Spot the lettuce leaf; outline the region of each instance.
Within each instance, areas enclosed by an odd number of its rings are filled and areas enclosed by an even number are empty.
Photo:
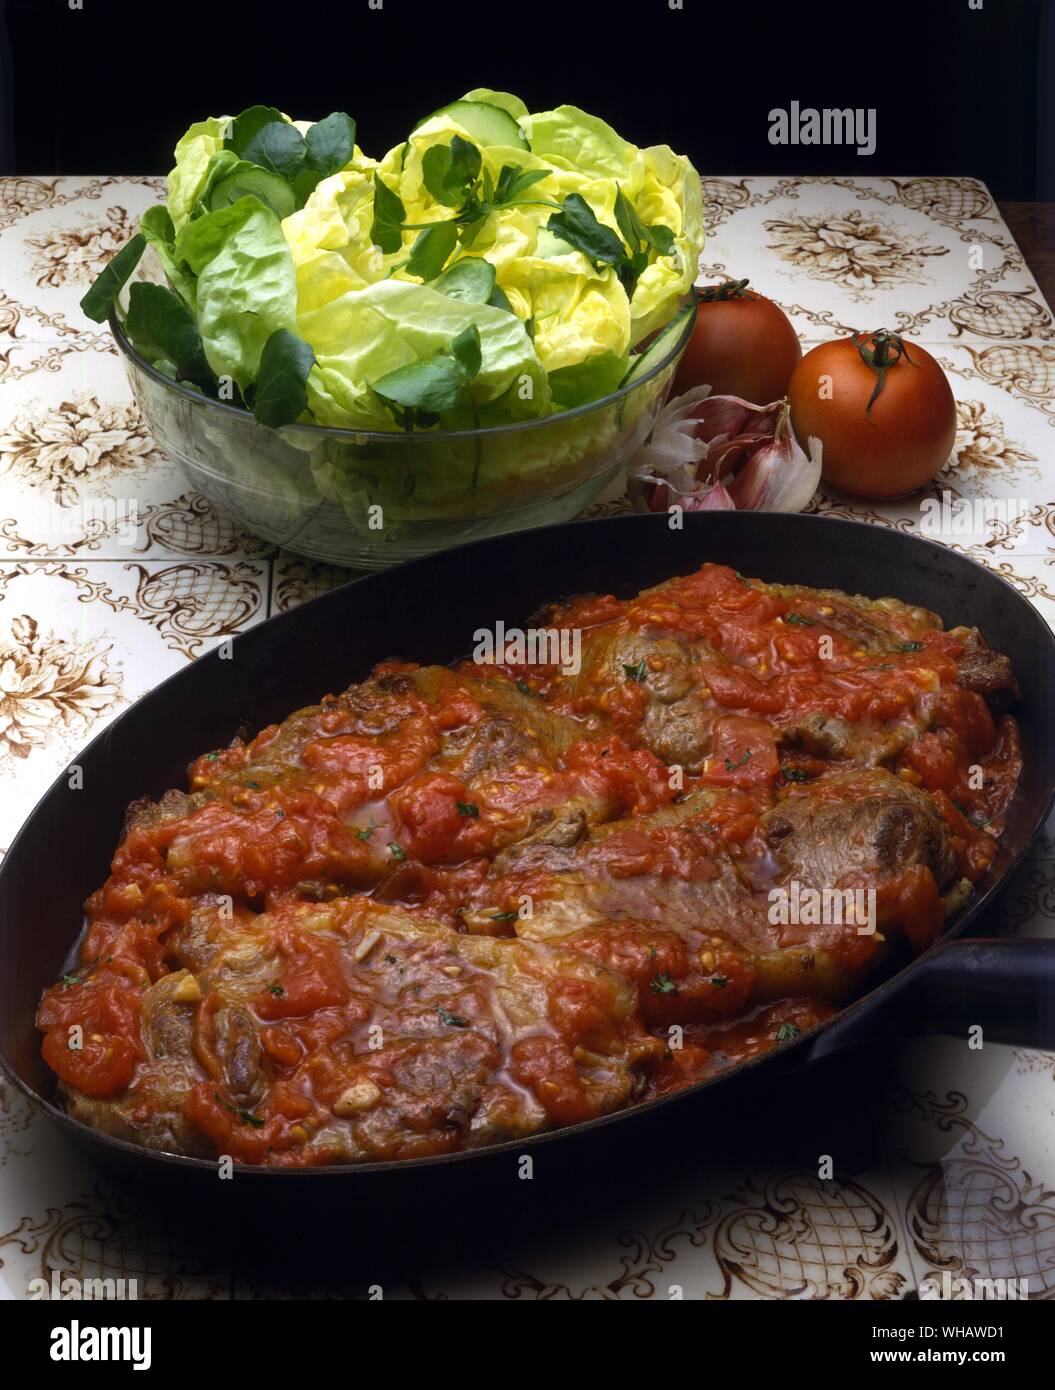
[[[297,332],[314,350],[317,364],[308,381],[309,407],[319,423],[355,428],[392,429],[392,419],[370,384],[396,370],[449,350],[454,339],[473,323],[480,333],[481,366],[469,389],[482,422],[497,423],[547,414],[551,399],[547,379],[523,324],[513,315],[492,306],[455,299],[425,285],[386,279],[298,315]]]
[[[167,207],[177,233],[189,218],[200,195],[211,159],[223,148],[224,134],[232,118],[224,116],[208,118],[192,125],[177,144],[174,152],[175,166],[168,176]]]
[[[196,304],[199,327],[208,363],[217,376],[230,376],[243,392],[256,377],[263,348],[270,335],[279,328],[296,331],[296,281],[291,253],[278,217],[255,197],[247,197],[186,223],[176,236],[175,253],[197,276]]]
[[[481,102],[496,106],[506,111],[518,122],[529,113],[526,104],[518,97],[508,92],[482,87],[466,92],[461,100]]]
[[[658,257],[643,272],[637,284],[631,306],[632,342],[636,344],[670,319],[680,298],[686,294],[696,279],[699,258],[704,242],[702,191],[699,176],[687,157],[676,155],[666,144],[642,150],[645,172],[642,188],[636,199],[636,211],[646,224],[664,224],[675,233],[675,250],[672,256]]]
[[[524,117],[519,121],[534,155],[544,162],[557,162],[561,168],[574,172],[588,180],[613,180],[624,184],[634,182],[635,168],[640,162],[640,152],[604,121],[570,105],[563,105],[553,110]]]

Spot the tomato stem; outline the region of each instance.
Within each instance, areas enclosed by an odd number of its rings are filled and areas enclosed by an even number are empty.
[[[697,299],[703,302],[717,302],[737,298],[745,298],[744,291],[749,282],[747,278],[739,280],[728,280],[716,286],[697,287]]]
[[[911,365],[916,366],[908,352],[907,346],[900,336],[885,329],[881,329],[870,335],[857,334],[854,338],[864,338],[857,345],[862,361],[876,373],[877,381],[866,407],[866,415],[870,416],[872,406],[884,387],[887,370],[903,358]]]

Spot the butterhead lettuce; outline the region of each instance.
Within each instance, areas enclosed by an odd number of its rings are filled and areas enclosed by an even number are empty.
[[[270,335],[280,328],[295,331],[296,284],[291,253],[278,217],[254,197],[244,197],[235,203],[186,223],[175,239],[175,253],[197,277],[196,307],[198,326],[207,360],[215,375],[230,377],[243,392],[254,382],[263,348]]]
[[[271,425],[278,401],[305,422],[362,430],[447,430],[533,419],[580,406],[615,392],[638,360],[634,351],[672,318],[694,281],[704,234],[700,183],[689,161],[665,146],[636,147],[602,119],[569,104],[533,114],[517,95],[481,86],[420,121],[378,161],[356,144],[356,123],[341,111],[315,122],[293,119],[269,105],[195,122],[177,143],[165,207],[149,210],[140,237],[89,304],[93,317],[105,317],[145,242],[154,248],[179,303],[140,296],[139,325],[146,340],[148,310],[197,331],[204,364],[194,382],[209,391],[208,371],[235,384],[238,399]],[[438,397],[424,390],[429,376],[451,383]],[[265,362],[266,389],[257,397],[263,351],[274,337]],[[472,369],[454,363],[468,341]],[[383,384],[397,372],[398,398]]]
[[[175,165],[168,177],[167,207],[177,232],[188,219],[200,193],[211,160],[223,147],[224,134],[230,122],[230,117],[209,117],[192,125],[177,144],[174,153]]]
[[[522,322],[514,315],[492,306],[457,300],[425,285],[386,279],[298,315],[297,330],[315,352],[316,364],[308,379],[309,407],[318,423],[361,429],[392,428],[392,416],[369,385],[396,370],[425,360],[447,350],[460,333],[474,323],[480,334],[481,364],[459,419],[450,421],[452,428],[471,428],[475,422],[496,424],[548,414],[551,399],[548,381]]]

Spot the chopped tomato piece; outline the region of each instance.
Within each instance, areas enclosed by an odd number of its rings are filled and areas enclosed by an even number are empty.
[[[87,1034],[79,1048],[72,1048],[70,1032],[65,1029],[56,1029],[46,1034],[42,1047],[42,1055],[47,1063],[66,1084],[92,1097],[109,1096],[123,1089],[131,1080],[136,1062],[136,1049],[128,1039],[114,1035]]]

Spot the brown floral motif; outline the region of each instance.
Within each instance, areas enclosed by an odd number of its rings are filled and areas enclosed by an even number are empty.
[[[57,199],[57,179],[48,180],[32,177],[0,179],[0,226],[7,226],[22,216],[54,205]]]
[[[140,471],[144,465],[166,459],[145,429],[136,408],[131,404],[100,402],[96,396],[81,393],[53,408],[17,416],[0,436],[0,469],[23,478],[36,489],[49,490],[56,504],[67,509],[77,503],[79,482]]]
[[[699,1249],[706,1246],[708,1229],[719,1212],[717,1204],[707,1202],[701,1213],[682,1212],[676,1220],[654,1235],[639,1231],[622,1232],[617,1242],[627,1253],[620,1257],[621,1272],[609,1281],[573,1287],[563,1282],[549,1282],[521,1270],[505,1269],[502,1296],[512,1300],[596,1300],[617,1301],[624,1298],[644,1299],[670,1297],[667,1285],[657,1287],[657,1279],[677,1258],[680,1249]],[[669,1275],[671,1283],[679,1282],[673,1271]],[[689,1291],[683,1289],[683,1296],[689,1296]]]
[[[63,348],[85,350],[93,346],[96,350],[111,351],[112,347],[109,335],[97,334],[69,324],[64,314],[58,311],[49,312],[39,305],[23,305],[0,290],[0,332],[13,338],[31,342],[41,327],[51,330],[64,339]],[[9,349],[4,355],[5,359],[11,354]],[[31,321],[24,324],[23,319]]]
[[[770,245],[784,261],[812,278],[839,284],[853,292],[855,298],[864,298],[868,293],[888,285],[917,281],[923,278],[926,258],[948,254],[948,248],[929,245],[924,237],[907,234],[904,230],[856,209],[840,214],[795,214],[785,219],[767,220],[764,225],[771,234]]]
[[[274,549],[268,543],[241,532],[227,515],[216,511],[210,502],[199,493],[191,492],[147,510],[142,517],[145,538],[142,549],[155,545],[186,555],[218,557],[241,551],[256,556],[267,556]]]
[[[136,563],[123,567],[137,575],[135,595],[116,594],[104,580],[90,578],[86,568],[59,563],[41,566],[39,571],[76,586],[79,603],[101,602],[116,613],[130,613],[159,631],[168,647],[193,660],[206,640],[232,637],[261,607],[260,568],[244,562],[233,565],[216,562],[188,562],[150,570]]]
[[[1038,462],[1037,456],[1007,438],[1003,421],[989,410],[980,401],[959,399],[956,404],[958,424],[953,456],[941,477],[1003,474],[1011,479],[1025,475],[1040,477],[1040,469],[1028,466]]]
[[[986,289],[975,293],[969,293],[954,301],[950,307],[948,316],[956,334],[961,334],[965,331],[986,337],[1007,339],[1050,338],[1055,334],[1051,314],[1045,305],[1037,301],[1032,290],[1011,291]]]
[[[707,229],[712,232],[734,212],[748,205],[751,200],[750,191],[745,180],[737,181],[719,178],[701,178],[704,212]]]
[[[12,642],[0,645],[0,762],[27,758],[34,749],[45,746],[59,725],[65,731],[84,733],[97,718],[113,711],[119,702],[119,679],[105,662],[111,648],[88,642],[73,641],[40,629],[35,618],[23,614],[11,623]]]
[[[25,216],[44,209],[63,206],[79,200],[98,201],[104,192],[119,183],[147,187],[163,198],[166,190],[166,180],[150,176],[108,176],[91,180],[86,183],[69,179],[45,179],[37,177],[16,177],[0,178],[0,228],[8,226]],[[60,182],[65,188],[60,192]]]
[[[201,1254],[185,1245],[186,1237],[179,1222],[167,1220],[153,1205],[101,1181],[89,1192],[59,1206],[51,1206],[39,1217],[24,1215],[16,1225],[0,1235],[0,1267],[4,1267],[3,1251],[33,1259],[28,1277],[51,1281],[52,1271],[81,1280],[125,1280],[126,1297],[133,1279],[137,1297],[148,1299],[221,1299],[230,1297],[229,1281],[204,1265]]]
[[[350,580],[350,572],[339,567],[309,560],[286,557],[276,581],[272,601],[272,610],[277,613],[289,610],[310,599],[339,587]]]
[[[41,349],[38,356],[29,356],[29,348],[22,348],[16,361],[16,345],[13,341],[5,347],[0,347],[0,382],[16,381],[40,370],[56,373],[61,370],[67,357],[74,353],[92,351],[100,353],[116,352],[109,334],[95,334],[85,331],[72,337],[66,336],[62,342],[49,344],[34,344]],[[42,320],[47,317],[33,309],[32,314],[33,319]],[[30,328],[30,334],[24,335],[28,343],[33,334]],[[54,315],[54,319],[60,320],[62,315]]]
[[[260,539],[241,532],[229,517],[216,511],[200,493],[189,492],[169,501],[151,505],[141,512],[125,506],[107,507],[104,502],[93,515],[88,507],[83,520],[83,533],[76,539],[59,542],[54,535],[35,540],[23,534],[18,517],[0,519],[0,544],[10,554],[19,554],[27,558],[73,558],[82,554],[97,553],[105,542],[117,537],[122,548],[144,553],[159,549],[186,555],[216,558],[241,552],[255,558],[265,558],[273,552],[274,547]],[[131,526],[140,538],[132,544],[126,536]]]
[[[835,518],[866,522],[908,533],[917,533],[919,524],[913,517],[899,517],[887,515],[871,506],[861,504],[840,495],[831,495],[821,488],[803,510],[807,513],[824,515]]]
[[[1050,589],[1041,576],[1019,573],[1009,561],[996,559],[990,545],[964,545],[954,542],[949,542],[949,548],[966,555],[984,565],[1007,580],[1025,597],[1031,600],[1044,599],[1055,603],[1055,593]]]
[[[1049,1080],[1055,1080],[1055,1057],[1051,1053],[1031,1051],[1017,1048],[1012,1050],[1016,1060],[1016,1073],[1042,1075]]]
[[[1010,392],[1017,391],[1031,404],[1036,404],[1055,424],[1055,346],[1030,344],[996,345],[979,350],[968,344],[963,344],[980,377]],[[947,367],[953,365],[947,361],[942,363]]]
[[[80,227],[55,227],[41,238],[28,238],[25,244],[35,252],[32,267],[38,287],[59,288],[65,285],[88,285],[101,271],[116,251],[127,242],[135,230],[134,219],[125,208],[116,205],[106,209],[106,221],[95,221],[83,216]]]
[[[992,209],[992,202],[983,185],[972,180],[937,177],[911,179],[903,182],[895,179],[888,180],[895,186],[899,200],[907,207],[927,213],[937,219],[958,225],[966,220],[980,218]]]
[[[137,565],[128,567],[138,573],[135,598],[138,614],[166,634],[169,644],[189,657],[197,653],[205,639],[232,636],[258,611],[261,602],[256,570],[246,565],[234,566],[186,563],[151,572]]]
[[[1021,931],[1031,936],[1055,934],[1055,846],[1049,821],[1049,833],[1042,835],[1013,875],[1008,886],[1002,890],[986,920],[995,934],[1016,934]],[[1055,1057],[1049,1054],[1045,1059],[1048,1069],[1055,1067]]]
[[[21,316],[21,307],[4,293],[0,292],[0,334],[14,338],[18,336],[17,331]]]
[[[952,541],[945,541],[951,548],[963,552],[992,567],[992,551],[1002,549],[1013,550],[1029,528],[1047,524],[1050,530],[1055,524],[1055,513],[1042,503],[1038,503],[1026,511],[1005,519],[990,515],[986,521],[990,536],[982,545],[965,546]],[[910,534],[919,534],[921,529],[918,515],[901,515],[891,514],[839,494],[830,494],[821,488],[803,510],[808,513],[878,525]],[[925,500],[933,499],[943,502],[947,495],[956,500],[966,495],[954,487],[955,471],[951,463],[927,490],[911,500],[914,511]],[[1034,581],[1033,592],[1046,596],[1043,586]],[[1011,578],[1010,567],[1002,564],[998,571]],[[1015,579],[1025,593],[1031,582]]]
[[[33,1122],[33,1111],[29,1101],[8,1082],[0,1078],[0,1168],[5,1167],[10,1157],[25,1157],[30,1150],[20,1147]]]
[[[627,496],[616,498],[611,498],[594,502],[584,509],[575,520],[590,520],[601,517],[631,514],[636,510],[633,503]]]
[[[907,1279],[893,1267],[898,1253],[895,1222],[875,1195],[852,1180],[825,1182],[808,1172],[771,1175],[760,1192],[752,1187],[740,1195],[741,1205],[724,1217],[715,1230],[714,1251],[725,1280],[724,1291],[710,1297],[727,1298],[736,1279],[762,1298],[849,1299],[888,1299],[898,1297]]]
[[[946,1271],[954,1278],[1027,1280],[1030,1298],[1055,1298],[1055,1193],[1031,1177],[1018,1158],[1006,1154],[1004,1141],[982,1132],[966,1114],[966,1097],[952,1091],[941,1101],[933,1093],[904,1093],[897,1104],[902,1111],[914,1110],[958,1140],[938,1164],[925,1164],[928,1170],[908,1199],[905,1219],[916,1250],[932,1278]]]

